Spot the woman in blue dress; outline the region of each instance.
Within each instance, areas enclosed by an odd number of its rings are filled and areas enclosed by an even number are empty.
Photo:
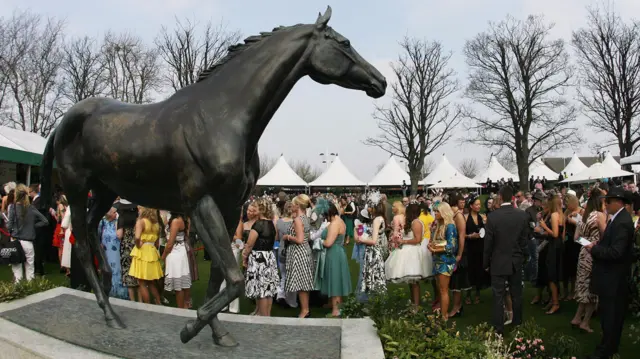
[[[105,249],[107,261],[112,271],[112,287],[109,296],[112,297],[124,299],[129,299],[128,289],[123,285],[120,260],[120,242],[117,236],[116,222],[117,223],[116,209],[112,207],[99,224],[98,229],[98,233],[100,237],[102,246]]]
[[[429,242],[428,249],[433,253],[434,271],[438,283],[441,305],[441,310],[444,320],[448,320],[449,308],[449,285],[451,277],[456,267],[456,257],[458,249],[458,233],[453,218],[453,212],[450,206],[446,202],[441,202],[435,209],[435,217],[437,225],[433,236],[433,240]]]

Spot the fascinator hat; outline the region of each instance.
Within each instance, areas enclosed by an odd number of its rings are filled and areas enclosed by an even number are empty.
[[[374,208],[380,204],[382,198],[382,194],[378,191],[370,191],[365,194],[362,197],[365,203],[365,207],[360,212],[361,216],[366,217],[364,218],[369,218],[368,208]]]

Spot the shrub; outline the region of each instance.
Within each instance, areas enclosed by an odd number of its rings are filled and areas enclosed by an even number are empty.
[[[375,323],[386,357],[402,359],[416,358],[451,359],[531,359],[572,358],[571,353],[579,352],[579,344],[574,338],[557,333],[547,338],[545,329],[541,327],[533,320],[528,320],[504,338],[499,335],[486,323],[470,327],[461,332],[457,330],[454,320],[446,324],[439,315],[435,315],[423,307],[413,308],[408,298],[407,291],[399,289],[394,291],[372,295],[367,303],[360,303],[352,296],[344,301],[342,309],[343,317],[348,318],[370,317]]]
[[[57,287],[59,287],[46,279],[46,278],[39,277],[29,281],[24,280],[17,283],[13,282],[0,282],[0,302],[7,302],[22,298],[37,293],[49,290]]]

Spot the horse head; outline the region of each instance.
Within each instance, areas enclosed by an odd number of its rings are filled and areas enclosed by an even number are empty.
[[[384,76],[372,65],[363,58],[351,45],[348,39],[327,25],[331,15],[331,7],[328,7],[324,14],[319,14],[309,48],[311,52],[308,58],[307,74],[315,81],[322,84],[335,84],[345,88],[365,91],[367,95],[373,98],[381,98],[385,93],[387,84]]]

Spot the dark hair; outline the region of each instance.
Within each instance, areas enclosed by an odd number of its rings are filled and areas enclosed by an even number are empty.
[[[339,215],[339,211],[338,210],[333,202],[329,201],[327,213],[327,216],[329,219],[334,217],[335,216]]]
[[[284,213],[284,209],[286,202],[285,200],[280,200],[276,202],[276,208],[277,208],[280,215],[281,217]]]
[[[117,225],[119,229],[126,228],[134,228],[138,217],[138,212],[136,204],[127,204],[119,203],[117,208],[117,212],[119,216]]]
[[[421,212],[425,214],[430,214],[430,207],[429,205],[426,201],[420,204],[420,206]]]
[[[176,212],[171,212],[171,216],[167,225],[170,228],[173,221],[178,218],[183,220],[185,228],[185,231],[188,225],[188,219],[184,214]],[[160,215],[159,218],[161,218]]]
[[[39,184],[35,183],[33,185],[32,183],[29,187],[30,190],[37,193],[38,191],[39,193]]]
[[[511,201],[513,197],[513,189],[509,186],[502,186],[499,191],[499,195],[502,200],[503,204],[504,203],[512,202]]]
[[[384,218],[385,216],[386,218],[386,205],[384,202],[380,201],[377,205],[371,207],[372,209],[373,214],[372,217],[374,218],[380,216]]]
[[[458,206],[458,202],[464,200],[464,198],[461,193],[456,192],[454,193],[452,193],[449,197],[449,202],[448,200],[449,205],[453,208]]]
[[[605,182],[600,182],[598,185],[599,188],[604,191],[608,192],[609,190],[609,184]]]
[[[315,206],[317,203],[317,198],[315,197],[311,197],[310,200],[311,203]]]
[[[341,200],[348,201],[348,200],[347,196],[344,195],[340,197]]]
[[[587,220],[591,212],[596,211],[601,211],[602,209],[601,198],[602,194],[601,190],[598,186],[594,186],[589,193],[589,198],[587,202],[583,217],[583,223],[587,223]]]
[[[405,215],[405,229],[404,227],[405,234],[408,234],[411,230],[412,222],[419,217],[420,213],[420,208],[418,204],[414,203],[410,203],[406,208]]]

